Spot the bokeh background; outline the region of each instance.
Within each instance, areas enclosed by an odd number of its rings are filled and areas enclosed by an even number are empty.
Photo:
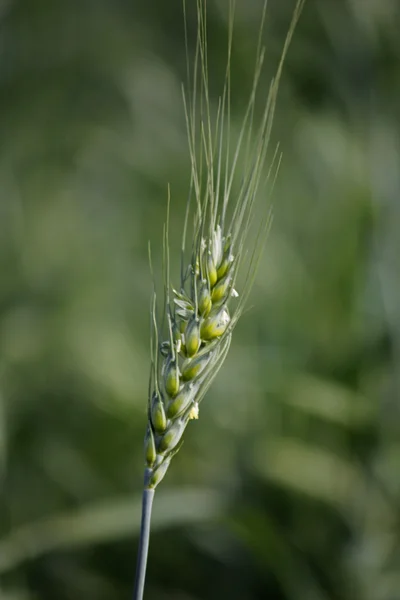
[[[227,361],[202,406],[200,421],[189,424],[184,445],[156,494],[146,596],[149,600],[252,599],[291,600],[398,600],[400,596],[400,101],[400,3],[396,0],[308,0],[290,52],[282,81],[272,143],[280,142],[284,157],[274,195],[275,217],[251,297],[251,308],[239,322]],[[181,90],[186,71],[181,0],[2,0],[0,7],[0,591],[1,600],[129,599],[134,575],[139,524],[149,352],[149,302],[151,287],[146,242],[152,243],[155,264],[159,266],[168,182],[172,191],[171,225],[172,273],[178,275],[178,251],[189,180],[189,164]],[[239,124],[250,87],[262,0],[238,0],[232,64],[233,83],[232,126]],[[227,0],[208,1],[210,70],[215,91],[223,83],[227,27]],[[265,37],[268,52],[262,84],[265,90],[276,66],[294,1],[270,0]],[[195,45],[195,2],[187,1],[190,52]]]

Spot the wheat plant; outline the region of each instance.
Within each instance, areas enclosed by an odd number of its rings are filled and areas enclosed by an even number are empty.
[[[185,0],[183,6],[187,62],[188,93],[183,87],[183,104],[186,120],[191,167],[191,180],[182,235],[180,282],[173,288],[170,277],[169,238],[170,193],[168,197],[167,218],[163,234],[163,257],[164,287],[162,311],[158,310],[155,288],[151,305],[151,364],[148,395],[147,428],[145,439],[145,468],[141,531],[139,545],[134,600],[140,600],[143,595],[154,491],[165,475],[173,458],[180,449],[184,432],[189,422],[199,417],[199,406],[227,356],[234,328],[242,313],[251,288],[271,218],[270,204],[268,198],[279,163],[278,152],[273,153],[272,164],[265,170],[267,153],[282,69],[291,38],[305,0],[297,0],[277,70],[264,100],[257,95],[265,54],[262,39],[266,15],[266,0],[263,6],[256,52],[253,80],[240,128],[234,140],[231,130],[231,63],[235,1],[229,1],[226,71],[217,107],[213,109],[209,89],[206,0],[197,0],[197,40],[193,66],[189,64]],[[259,195],[262,203],[257,226],[254,233],[254,207]],[[237,292],[237,278],[240,270],[245,271],[244,281]],[[255,119],[256,106],[261,101],[261,119]]]

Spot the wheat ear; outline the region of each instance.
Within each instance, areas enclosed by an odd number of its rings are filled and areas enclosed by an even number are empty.
[[[145,438],[145,470],[142,521],[134,600],[142,600],[149,539],[150,519],[154,490],[164,477],[172,459],[181,447],[183,434],[190,420],[198,418],[200,403],[222,365],[228,352],[233,330],[242,312],[249,294],[271,217],[269,206],[263,211],[255,238],[248,244],[257,192],[276,169],[272,167],[263,178],[266,157],[283,63],[305,0],[297,1],[276,74],[271,83],[259,126],[254,125],[254,110],[264,58],[264,49],[261,42],[266,12],[266,0],[263,8],[252,87],[235,146],[231,153],[230,109],[231,81],[230,69],[235,1],[230,0],[226,70],[223,87],[216,114],[212,113],[209,95],[206,0],[197,0],[197,43],[193,69],[187,66],[190,93],[183,92],[183,103],[185,112],[191,163],[191,181],[183,232],[180,285],[178,289],[171,288],[170,280],[168,231],[170,198],[168,193],[168,212],[163,239],[164,261],[164,298],[161,324],[157,316],[157,296],[154,290],[151,306],[151,363],[147,412],[148,420]],[[235,289],[238,272],[247,256],[247,270],[240,296]],[[240,187],[233,193],[235,177],[240,164]],[[184,0],[185,39],[187,49],[186,8]],[[189,244],[187,245],[189,224],[193,222]]]

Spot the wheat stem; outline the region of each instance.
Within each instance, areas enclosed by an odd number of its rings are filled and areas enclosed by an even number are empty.
[[[142,512],[140,533],[138,549],[135,586],[133,596],[133,600],[142,600],[143,596],[145,580],[150,533],[150,527],[153,501],[154,497],[154,489],[144,489],[142,497]]]

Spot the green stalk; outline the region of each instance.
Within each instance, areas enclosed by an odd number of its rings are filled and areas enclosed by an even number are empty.
[[[150,527],[153,501],[154,497],[154,489],[145,489],[143,490],[142,503],[142,512],[140,534],[138,549],[135,586],[133,596],[133,600],[142,600],[144,591],[145,578],[150,534]]]

